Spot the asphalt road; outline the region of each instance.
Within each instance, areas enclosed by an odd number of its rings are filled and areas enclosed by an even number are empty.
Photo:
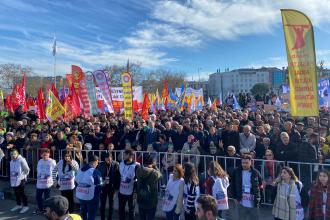
[[[23,214],[19,214],[19,211],[15,212],[11,212],[10,209],[14,207],[16,204],[16,202],[12,200],[7,200],[7,199],[5,200],[0,200],[0,219],[3,220],[23,220],[28,219],[43,220],[47,219],[43,216],[37,216],[32,214],[32,213],[36,208],[36,206],[34,205],[29,205],[30,208],[29,211]]]

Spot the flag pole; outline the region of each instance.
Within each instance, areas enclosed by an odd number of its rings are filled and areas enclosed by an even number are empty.
[[[57,87],[56,84],[56,53],[54,56],[54,81],[55,87]]]
[[[57,46],[56,38],[56,34],[55,32],[53,46],[52,51],[54,59],[54,69],[53,67],[54,80],[55,88],[56,86],[56,62]]]

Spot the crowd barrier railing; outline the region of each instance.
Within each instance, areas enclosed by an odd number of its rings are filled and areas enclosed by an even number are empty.
[[[230,178],[235,169],[240,166],[241,162],[239,157],[232,157],[205,155],[189,154],[161,152],[135,151],[135,160],[143,165],[145,154],[151,155],[156,161],[157,166],[160,170],[163,176],[159,183],[160,193],[165,188],[170,174],[177,163],[183,165],[187,162],[190,162],[194,164],[201,183],[207,178],[207,171],[209,162],[216,160],[228,174]],[[266,160],[258,159],[252,159],[253,167],[259,171],[263,180],[263,204],[271,204],[271,192],[275,179],[279,176],[281,168],[284,166],[288,166],[292,168],[301,182],[308,188],[310,187],[315,179],[317,174],[320,169],[325,169],[330,170],[330,164],[308,163],[302,162]],[[106,150],[65,150],[51,150],[51,157],[58,162],[61,160],[66,152],[71,152],[72,157],[80,164],[80,167],[89,162],[88,159],[91,154],[97,155],[102,162],[105,157]],[[36,180],[37,176],[37,164],[41,156],[42,149],[20,149],[20,153],[27,161],[30,168],[30,172],[28,178],[30,180]],[[8,177],[9,171],[9,152],[5,152],[5,158],[1,160],[0,177]],[[114,160],[119,162],[124,159],[124,150],[115,150],[111,151]]]

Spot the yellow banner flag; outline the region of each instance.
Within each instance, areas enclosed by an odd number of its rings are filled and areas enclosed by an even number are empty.
[[[122,81],[123,92],[124,100],[124,117],[127,119],[132,119],[133,117],[133,96],[132,83],[132,79],[131,74],[127,72],[123,72],[121,77]]]
[[[48,97],[48,103],[46,107],[46,114],[47,118],[51,121],[55,120],[61,116],[65,113],[65,109],[64,108],[57,98],[55,96],[51,90],[49,90]]]
[[[286,44],[288,63],[289,76],[290,94],[290,107],[292,116],[319,116],[317,86],[317,76],[316,63],[314,39],[313,27],[308,17],[299,11],[287,9],[282,9],[281,12]]]

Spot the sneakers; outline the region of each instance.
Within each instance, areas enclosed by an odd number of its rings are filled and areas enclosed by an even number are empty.
[[[40,215],[44,213],[43,210],[36,209],[32,214],[35,215]]]
[[[29,207],[28,206],[24,206],[20,212],[18,213],[23,214],[29,210]]]
[[[16,210],[22,209],[22,206],[17,205],[10,210],[12,212],[18,211]]]

